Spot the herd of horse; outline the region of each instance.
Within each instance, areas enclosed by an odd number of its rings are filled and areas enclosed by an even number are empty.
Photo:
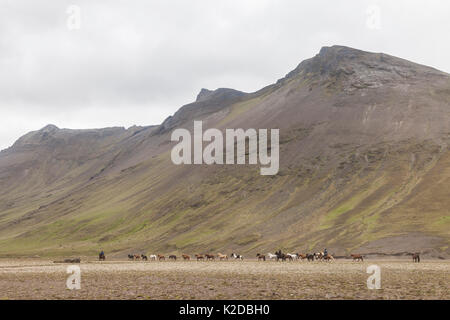
[[[268,260],[285,261],[304,260],[311,261],[317,260],[320,261],[326,261],[330,262],[336,259],[330,254],[322,252],[308,253],[304,254],[300,253],[284,253],[280,250],[274,253],[276,254],[268,253],[267,256]],[[259,261],[266,261],[266,256],[262,254],[258,253],[256,256]]]
[[[215,261],[217,257],[217,259],[221,261],[228,260],[228,255],[220,253],[216,254],[218,255],[212,254],[196,254],[192,257],[186,254],[182,254],[181,257],[183,260],[188,261],[192,259],[199,261]],[[141,260],[146,261],[150,260],[157,261],[165,261],[167,256],[163,255],[157,254],[152,254],[147,257],[146,255],[142,254],[128,254],[128,259],[136,261],[137,260]],[[243,260],[244,258],[243,256],[235,253],[230,254],[230,258],[239,260]],[[177,261],[177,255],[169,255],[167,260]]]
[[[276,253],[267,253],[267,255],[259,253],[256,254],[256,259],[259,261],[273,260],[280,261],[293,261],[297,260],[318,261],[323,261],[330,262],[335,260],[334,256],[323,252],[305,253],[307,254],[297,253],[284,253],[279,249]],[[192,256],[183,253],[180,258],[175,255],[168,255],[167,259],[171,261],[177,261],[177,259],[181,259],[185,261],[193,260],[200,261],[226,261],[230,258],[236,260],[244,260],[244,255],[233,253],[229,256],[223,253],[211,254],[196,254]],[[146,261],[150,260],[157,261],[165,261],[167,256],[159,254],[152,254],[147,257],[145,254],[128,254],[128,259],[134,261],[139,260]],[[364,257],[360,254],[351,254],[350,256],[353,261],[357,261],[364,262]],[[420,258],[418,253],[414,253],[413,256],[413,262],[420,262]]]
[[[256,254],[256,260],[261,261],[271,260],[282,261],[307,260],[308,261],[323,261],[330,262],[336,259],[330,254],[322,252],[306,253],[307,254],[297,253],[284,253],[280,250],[274,253],[267,253],[267,255],[259,253]],[[228,254],[216,253],[218,254],[196,254],[192,257],[186,254],[182,254],[181,257],[184,261],[194,260],[199,261],[215,261],[216,259],[220,261],[228,261]],[[128,254],[128,259],[134,261],[139,260],[146,261],[150,260],[157,261],[165,261],[167,256],[159,254],[152,254],[148,256],[144,254]],[[353,261],[360,262],[364,261],[363,255],[359,254],[351,254],[350,257]],[[230,256],[230,259],[239,260],[244,260],[244,256],[233,252]],[[411,253],[413,262],[420,262],[420,255],[417,253]],[[177,255],[168,255],[167,258],[171,261],[177,261]],[[102,252],[99,256],[99,260],[105,260],[106,256]]]

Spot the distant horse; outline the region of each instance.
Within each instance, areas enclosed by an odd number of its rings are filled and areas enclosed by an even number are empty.
[[[307,258],[307,255],[299,253],[297,253],[297,255],[298,259],[299,259],[303,260]]]
[[[322,260],[324,256],[324,253],[322,252],[316,252],[318,253],[314,253],[315,259],[318,260]]]
[[[333,261],[335,260],[333,256],[329,254],[326,255],[322,257],[324,258],[322,258],[323,260],[328,262]]]
[[[149,256],[150,260],[152,260],[156,261],[157,260],[157,256],[154,254],[153,254]]]
[[[137,254],[134,255],[134,260],[140,260],[141,258],[141,256]]]
[[[195,254],[195,256],[197,260],[197,261],[202,260],[204,260],[204,255],[199,254]]]
[[[270,260],[278,258],[277,257],[277,255],[276,254],[268,253],[267,255]]]
[[[176,255],[170,255],[169,257],[169,261],[170,260],[176,261],[177,259]]]
[[[281,252],[281,250],[280,250],[276,252],[275,253],[277,257],[276,260],[279,261],[279,260],[283,261],[287,261],[285,260],[289,257],[287,255]]]
[[[165,256],[163,255],[159,255],[158,253],[157,258],[158,256],[158,261],[164,260],[165,262]]]
[[[315,257],[315,254],[306,254],[306,257],[308,261],[314,261]]]
[[[221,260],[228,260],[228,255],[220,253],[218,253],[217,256],[219,259],[219,260],[223,261]]]
[[[258,252],[256,256],[259,262],[261,260],[266,261],[266,259],[265,255],[263,255],[259,253]]]
[[[213,254],[205,254],[206,260],[209,261],[215,261],[215,255]]]
[[[297,260],[298,258],[297,254],[295,254],[287,253],[287,255],[291,261],[293,260]]]
[[[147,261],[148,259],[146,255],[142,254],[141,255],[142,260],[143,260]]]
[[[238,254],[234,253],[232,253],[231,256],[232,258],[242,260],[244,259],[243,255]]]
[[[128,259],[133,260],[134,260],[134,255],[132,254],[128,254]]]
[[[104,262],[106,258],[106,257],[104,253],[100,253],[99,256],[99,261],[103,260]]]
[[[363,262],[363,256],[360,254],[351,254],[351,256],[354,262],[355,261],[359,261]]]
[[[420,261],[420,257],[419,253],[413,253],[412,256],[413,262],[415,262],[419,263]]]
[[[190,256],[185,254],[182,255],[183,260],[190,260]]]

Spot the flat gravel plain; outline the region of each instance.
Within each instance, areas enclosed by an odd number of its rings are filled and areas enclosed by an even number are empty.
[[[259,262],[254,260],[213,262],[181,261],[174,262],[136,261],[83,261],[79,265],[81,272],[80,290],[67,290],[66,283],[68,277],[67,268],[70,264],[54,263],[48,260],[14,259],[0,259],[0,299],[233,299],[432,299],[450,299],[450,260],[433,260],[414,263],[409,260],[369,260],[362,263],[343,259],[332,262],[308,262],[304,261],[284,262],[267,261]],[[367,278],[371,275],[365,272],[369,265],[379,265],[381,272],[381,289],[371,290],[367,289]]]

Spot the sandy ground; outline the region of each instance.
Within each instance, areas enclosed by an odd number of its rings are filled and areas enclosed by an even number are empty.
[[[450,299],[450,261],[426,261],[416,264],[406,260],[385,261],[371,260],[360,263],[347,260],[337,260],[331,263],[319,262],[230,261],[226,262],[176,262],[90,261],[79,264],[81,271],[81,290],[68,290],[65,283],[69,276],[66,272],[67,264],[56,264],[50,261],[38,260],[16,260],[0,260],[0,299]],[[368,290],[366,268],[373,263],[381,268],[381,290]]]

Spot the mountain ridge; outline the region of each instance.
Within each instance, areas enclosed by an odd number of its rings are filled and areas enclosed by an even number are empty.
[[[194,102],[184,106],[158,126],[82,130],[60,129],[52,125],[21,137],[13,146],[0,154],[0,255],[52,254],[59,255],[80,252],[93,254],[100,246],[114,255],[123,256],[129,250],[172,252],[176,253],[239,250],[246,253],[282,248],[300,251],[318,250],[324,246],[339,254],[366,250],[393,251],[422,250],[433,257],[449,255],[448,187],[450,183],[449,160],[450,124],[450,80],[448,75],[434,69],[384,54],[367,52],[342,46],[323,47],[316,56],[302,62],[291,72],[275,83],[252,93],[223,88],[212,90],[202,89]],[[277,176],[261,177],[254,166],[174,166],[170,160],[170,133],[174,128],[183,127],[192,130],[193,120],[202,120],[205,128],[280,128],[280,170]],[[417,241],[410,241],[412,234]]]

